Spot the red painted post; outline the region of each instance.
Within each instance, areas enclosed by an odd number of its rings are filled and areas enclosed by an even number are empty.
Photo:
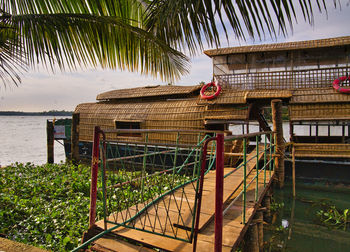
[[[98,171],[99,159],[99,148],[100,132],[101,132],[99,127],[95,126],[94,132],[93,147],[92,155],[91,170],[91,178],[90,199],[90,203],[89,224],[89,229],[93,227],[95,223],[96,213],[97,188]]]
[[[196,217],[195,224],[194,232],[193,245],[193,252],[196,252],[197,243],[197,239],[199,231],[199,226],[200,216],[201,206],[202,194],[204,182],[204,176],[206,165],[207,153],[207,149],[208,143],[214,139],[216,138],[211,138],[205,141],[202,151],[201,163],[200,180],[198,194],[198,203],[196,213],[195,219]]]
[[[218,134],[216,138],[217,139],[216,154],[216,186],[215,209],[215,252],[221,252],[222,250],[222,237],[223,215],[223,188],[224,178],[223,180],[224,172],[224,135],[222,134]]]

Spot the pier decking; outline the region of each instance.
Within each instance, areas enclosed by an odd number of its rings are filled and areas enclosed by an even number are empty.
[[[245,224],[242,223],[243,207],[242,197],[243,183],[243,169],[230,168],[228,167],[224,169],[225,178],[224,181],[224,192],[223,196],[224,206],[228,206],[233,201],[234,201],[226,211],[223,220],[223,228],[222,251],[231,251],[232,248],[237,248],[239,243],[262,199],[272,179],[273,173],[268,171],[259,173],[257,181],[254,177],[257,175],[256,164],[256,150],[254,149],[247,157],[247,183],[251,182],[246,193]],[[128,251],[139,251],[140,247],[136,247],[135,242],[146,247],[158,248],[167,251],[192,251],[194,244],[131,228],[122,227],[118,227],[110,234],[108,238],[102,238],[94,242],[95,244],[91,249],[97,251],[122,251],[121,248],[127,248]],[[181,196],[183,190],[191,191],[191,184],[177,190],[174,194],[166,196],[155,205],[146,210],[147,213],[140,215],[137,219],[133,220],[135,228],[143,229],[144,225],[157,229],[164,229],[164,222],[168,227],[166,228],[170,231],[171,225],[183,227],[177,230],[178,237],[185,239],[188,234],[185,230],[191,229],[192,215],[187,213],[191,210],[188,208],[181,209],[184,219],[184,225],[177,225],[179,217],[177,211],[176,204],[181,204]],[[213,251],[214,247],[215,234],[214,222],[213,218],[215,213],[215,187],[216,171],[211,171],[204,176],[204,189],[202,199],[203,203],[201,208],[198,238],[197,243],[197,251]],[[105,227],[105,222],[102,220],[96,223],[97,227],[102,231]],[[125,211],[136,213],[137,206],[134,206]],[[187,201],[195,203],[195,195],[193,193]],[[264,152],[263,151],[258,154],[258,160],[262,160]],[[117,237],[129,240],[130,244],[123,241],[117,240]],[[112,228],[114,224],[107,223],[107,229]],[[148,251],[145,247],[141,251]],[[255,191],[258,187],[257,197]],[[113,220],[113,215],[109,217]]]

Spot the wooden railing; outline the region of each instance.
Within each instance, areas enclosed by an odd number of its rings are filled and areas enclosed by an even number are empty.
[[[217,75],[215,76],[218,81],[223,87],[241,90],[273,89],[289,89],[312,88],[318,88],[331,87],[334,80],[341,76],[345,76],[349,74],[350,67],[338,67],[334,68],[323,68],[299,70],[287,71],[252,72],[246,73],[233,74]],[[342,84],[349,87],[349,83],[344,83]]]

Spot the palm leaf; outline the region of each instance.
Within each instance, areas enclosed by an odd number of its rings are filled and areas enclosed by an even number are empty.
[[[227,38],[231,29],[236,37],[245,39],[245,33],[252,37],[257,37],[261,38],[266,32],[271,36],[275,36],[278,29],[283,35],[287,35],[287,27],[288,23],[292,27],[293,21],[296,21],[296,7],[299,7],[305,20],[311,24],[313,23],[313,10],[311,0],[301,0],[297,1],[285,0],[251,0],[247,1],[243,0],[216,0],[210,1],[204,0],[200,1],[196,0],[178,0],[174,1],[158,0],[153,0],[148,6],[144,18],[147,29],[163,39],[174,48],[182,50],[187,49],[193,54],[199,51],[197,49],[203,49],[203,43],[205,42],[210,46],[220,46],[220,33],[218,27],[221,26]],[[319,11],[326,10],[325,0],[314,0],[318,7]]]
[[[176,80],[182,75],[188,72],[188,58],[183,54],[171,48],[160,39],[142,29],[141,19],[143,8],[140,4],[132,1],[116,1],[110,0],[100,1],[86,0],[88,1],[73,0],[69,1],[31,0],[14,1],[4,0],[2,12],[7,14],[1,16],[1,23],[10,27],[17,35],[16,44],[10,49],[13,55],[17,54],[23,61],[27,61],[32,67],[41,62],[53,70],[57,64],[61,70],[90,66],[101,66],[105,68],[121,69],[159,76],[164,80],[169,81]],[[5,76],[1,71],[0,75]]]
[[[28,66],[28,62],[26,62],[21,51],[22,48],[16,43],[17,38],[17,34],[11,27],[4,23],[0,27],[0,78],[6,87],[6,83],[14,83],[17,87],[18,83],[19,85],[21,72],[26,71]]]

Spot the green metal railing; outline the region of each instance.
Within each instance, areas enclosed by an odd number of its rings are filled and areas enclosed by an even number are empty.
[[[229,176],[238,169],[243,169],[243,176],[242,189],[239,193],[228,205],[224,211],[224,215],[228,210],[237,200],[242,199],[242,223],[245,224],[246,222],[247,196],[247,190],[251,184],[255,183],[254,201],[257,202],[259,199],[259,175],[263,173],[263,188],[265,189],[267,185],[267,177],[269,181],[273,175],[274,165],[275,167],[274,159],[276,151],[276,147],[275,134],[272,132],[257,132],[259,133],[245,134],[246,135],[229,136],[225,137],[225,145],[231,144],[234,141],[242,141],[242,162],[237,166],[235,170],[225,175],[225,177]],[[249,174],[247,172],[247,163],[255,161],[255,167],[253,170],[255,171],[255,175],[248,181]],[[249,145],[251,147],[256,147],[251,151],[255,152],[255,155],[250,155],[250,158],[247,157],[249,150],[248,151],[248,143],[251,139],[255,140],[254,144]],[[264,163],[261,166],[260,163]]]
[[[273,176],[274,164],[274,158],[276,150],[274,132],[264,132],[242,135],[209,137],[206,132],[159,130],[112,130],[104,132],[100,130],[101,135],[124,132],[142,134],[142,140],[134,141],[130,137],[112,141],[97,141],[101,154],[99,163],[100,167],[100,181],[103,187],[96,190],[103,203],[103,225],[104,231],[83,244],[74,251],[86,246],[97,239],[119,227],[134,229],[155,234],[187,242],[195,242],[197,233],[196,226],[196,216],[199,220],[200,212],[199,206],[203,187],[203,175],[211,170],[217,161],[215,151],[221,150],[225,154],[230,147],[234,154],[228,158],[221,158],[220,164],[222,172],[225,165],[232,164],[234,157],[237,164],[233,170],[225,175],[222,179],[241,169],[243,174],[242,183],[240,187],[234,188],[232,194],[239,194],[225,205],[225,209],[221,213],[225,214],[228,210],[237,200],[242,199],[242,223],[246,224],[247,192],[248,188],[255,182],[255,189],[254,199],[256,203],[259,199],[259,180],[262,175],[264,189]],[[154,134],[172,134],[176,137],[174,143],[160,143],[154,140]],[[95,213],[90,212],[90,228],[95,224]],[[247,169],[251,162],[255,164],[255,169]],[[97,160],[93,157],[93,166],[97,165]],[[96,178],[92,178],[92,186],[95,182]],[[233,151],[233,146],[240,148]],[[91,196],[93,203],[94,199],[93,192]],[[94,155],[99,152],[94,149]],[[217,148],[216,143],[222,146]],[[197,143],[191,144],[189,140]],[[91,174],[98,175],[96,171]],[[202,149],[205,142],[205,150]],[[190,217],[190,229],[188,223]],[[218,170],[218,163],[215,168]]]
[[[100,192],[102,191],[104,227],[107,231],[107,224],[125,227],[152,233],[188,242],[192,242],[195,215],[198,197],[198,183],[199,179],[201,146],[208,137],[205,132],[183,131],[163,131],[169,134],[176,134],[176,143],[158,143],[154,141],[154,134],[161,134],[163,130],[142,130],[143,141],[101,141],[100,146],[102,153],[101,163],[102,185]],[[179,228],[186,225],[186,216],[182,215],[189,210],[191,214],[192,226],[190,230]],[[207,173],[215,163],[215,155],[209,153]],[[189,139],[190,134],[195,141],[200,140],[197,144],[184,144],[184,139]],[[107,135],[116,131],[105,131]],[[210,147],[215,149],[215,144]]]

